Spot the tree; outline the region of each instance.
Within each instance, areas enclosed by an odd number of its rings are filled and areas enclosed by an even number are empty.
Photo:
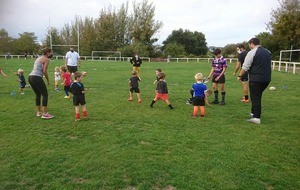
[[[5,29],[1,29],[0,32],[0,53],[5,54],[9,52],[12,53],[12,46],[11,48],[12,44],[13,38],[11,38],[8,34],[8,33]]]
[[[164,49],[164,54],[167,55],[171,55],[173,57],[184,57],[182,56],[186,55],[185,49],[183,45],[181,44],[179,44],[175,42],[171,42],[167,44],[166,45]]]
[[[25,32],[21,34],[19,34],[19,39],[14,40],[13,44],[14,48],[14,53],[20,54],[29,53],[29,54],[32,53],[37,52],[39,49],[39,45],[37,42],[37,38],[33,32]]]
[[[180,28],[179,30],[173,30],[171,36],[170,34],[164,42],[163,41],[164,46],[163,49],[169,43],[177,43],[183,45],[186,53],[199,56],[200,55],[204,55],[207,53],[207,49],[208,50],[206,41],[205,36],[203,33],[195,31],[196,32],[192,32],[188,30],[182,31],[184,30]]]
[[[163,24],[163,23],[159,21],[155,21],[154,17],[155,15],[155,7],[153,3],[149,3],[148,0],[144,0],[140,3],[133,2],[133,13],[130,17],[129,22],[129,37],[132,41],[134,43],[141,43],[146,46],[147,46],[145,51],[141,52],[141,56],[145,56],[142,54],[147,54],[151,55],[153,53],[153,49],[152,47],[153,43],[157,41],[158,40],[152,37],[162,28]]]
[[[271,20],[268,24],[269,29],[271,30],[274,37],[274,41],[279,44],[279,48],[282,49],[290,49],[291,46],[294,46],[294,48],[300,48],[300,1],[298,0],[279,0],[280,6],[280,7],[274,10],[272,10],[271,15]]]

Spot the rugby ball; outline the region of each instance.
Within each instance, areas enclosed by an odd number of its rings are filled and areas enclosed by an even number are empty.
[[[276,87],[272,86],[268,88],[270,89],[269,90],[273,91],[276,90]]]

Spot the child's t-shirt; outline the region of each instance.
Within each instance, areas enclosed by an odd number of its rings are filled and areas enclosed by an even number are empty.
[[[70,86],[70,85],[72,82],[71,78],[71,74],[69,72],[64,72],[62,75],[63,80],[64,78],[64,86]]]
[[[207,89],[206,85],[202,83],[195,83],[192,85],[192,89],[194,89],[193,97],[205,97],[205,92]]]

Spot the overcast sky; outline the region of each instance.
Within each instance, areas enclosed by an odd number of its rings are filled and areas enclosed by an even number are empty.
[[[155,5],[155,20],[162,21],[164,25],[160,32],[154,36],[159,38],[159,45],[167,38],[173,30],[184,29],[201,32],[205,35],[208,46],[224,46],[230,43],[238,43],[248,40],[261,32],[268,31],[265,26],[270,20],[270,12],[280,6],[278,0],[147,0]],[[70,23],[74,21],[75,15],[81,16],[83,18],[87,17],[97,18],[101,9],[111,5],[118,9],[120,5],[127,2],[126,0],[51,0],[47,1],[35,0],[0,0],[0,29],[5,28],[11,37],[19,37],[18,33],[29,32],[34,32],[40,42],[45,38],[46,30],[50,23],[52,27],[62,28],[65,23]],[[136,0],[137,3],[143,0]],[[131,0],[129,6],[132,7]]]

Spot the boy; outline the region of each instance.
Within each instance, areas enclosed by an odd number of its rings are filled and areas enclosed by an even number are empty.
[[[195,117],[197,116],[198,109],[200,109],[200,116],[203,117],[205,116],[205,110],[204,106],[206,102],[206,96],[209,95],[205,92],[208,92],[206,85],[202,83],[203,79],[203,77],[202,73],[197,73],[194,78],[195,78],[196,81],[197,82],[192,85],[193,95],[193,97],[192,102],[194,107],[192,116]]]
[[[12,73],[18,76],[18,77],[17,81],[20,82],[20,89],[21,95],[24,95],[24,90],[26,86],[26,81],[24,75],[24,71],[22,69],[18,69],[17,73],[13,72]]]
[[[82,78],[86,75],[84,73],[76,72],[74,74],[74,82],[70,85],[71,91],[72,91],[74,96],[73,97],[73,104],[75,107],[75,121],[79,121],[80,119],[80,114],[79,105],[81,105],[83,114],[83,117],[86,118],[87,116],[87,111],[85,97],[85,93],[83,84],[81,82]]]
[[[225,88],[225,73],[227,66],[227,61],[221,54],[221,50],[219,49],[215,49],[214,51],[215,57],[212,61],[212,68],[210,73],[208,77],[206,78],[209,79],[213,75],[212,81],[213,85],[214,94],[215,96],[215,100],[212,102],[210,103],[215,104],[219,104],[218,95],[218,84],[220,84],[220,88],[222,97],[222,102],[221,100],[220,105],[225,105],[225,93],[226,95]]]
[[[132,101],[133,100],[132,96],[133,92],[135,92],[137,96],[138,100],[138,103],[141,103],[142,101],[140,97],[140,91],[138,81],[139,83],[140,79],[141,78],[137,77],[137,73],[136,71],[132,71],[132,76],[129,80],[130,92],[128,101]]]
[[[171,104],[168,99],[168,90],[166,81],[164,80],[165,78],[165,74],[162,72],[161,71],[158,75],[159,82],[158,80],[157,85],[157,92],[155,97],[152,101],[150,105],[150,106],[152,109],[154,104],[157,100],[161,99],[166,102],[166,104],[170,107],[168,108],[173,109],[173,106]]]

